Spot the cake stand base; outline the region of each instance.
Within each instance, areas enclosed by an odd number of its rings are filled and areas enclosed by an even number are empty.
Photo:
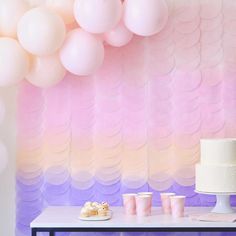
[[[213,213],[232,213],[236,211],[231,207],[230,200],[230,195],[216,194],[216,204],[214,208],[212,210]]]

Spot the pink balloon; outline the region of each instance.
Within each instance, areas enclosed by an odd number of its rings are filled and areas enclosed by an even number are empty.
[[[27,54],[15,39],[7,38],[0,38],[0,86],[9,86],[14,85],[21,81],[25,77],[28,72],[29,68],[29,59]]]
[[[7,150],[5,146],[1,141],[0,144],[0,173],[3,172],[7,165],[8,159],[8,155]]]
[[[91,0],[76,0],[75,2],[74,9],[74,13],[76,20],[81,27],[87,31],[91,33],[105,33],[105,32],[110,30],[116,26],[119,22],[121,18],[122,12],[122,4],[120,0],[95,0],[97,1]]]
[[[27,80],[34,85],[40,87],[46,88],[54,85],[63,79],[65,75],[66,71],[62,64],[61,63],[58,54],[53,54],[55,55],[41,57],[37,57],[33,58],[31,65],[31,68],[29,72],[26,77]]]
[[[88,75],[92,74],[102,65],[104,58],[104,47],[101,41],[94,36],[81,29],[77,29],[70,32],[67,37],[65,42],[60,52],[61,61],[65,68],[70,72],[77,75]]]
[[[124,5],[124,22],[127,28],[134,33],[141,36],[150,36],[155,34],[159,32],[163,29],[167,22],[168,18],[168,7],[165,1],[163,0],[125,0]]]
[[[106,42],[110,45],[117,47],[119,47],[123,46],[127,44],[131,41],[133,37],[133,33],[127,29],[123,23],[124,22],[120,22],[114,29],[106,33],[105,32],[104,38]]]
[[[18,38],[22,46],[28,51],[34,55],[40,56],[44,56],[54,54],[62,45],[65,37],[66,31],[65,25],[61,17],[52,11],[46,8],[42,7],[37,7],[39,8],[34,8],[27,12],[21,19],[18,24],[18,28],[17,32]]]

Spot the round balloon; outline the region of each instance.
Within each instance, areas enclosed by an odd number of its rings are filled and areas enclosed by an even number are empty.
[[[159,32],[163,29],[167,22],[168,18],[168,8],[167,4],[165,0],[125,0],[124,5],[124,22],[127,28],[134,33],[141,36],[150,36],[155,34]]]
[[[7,165],[8,159],[8,155],[7,150],[5,146],[1,141],[0,144],[0,173],[4,171]]]
[[[88,75],[92,74],[102,65],[104,58],[104,47],[102,43],[99,39],[85,31],[81,29],[75,29],[69,33],[61,50],[60,55],[61,61],[65,68],[70,72],[77,75]]]
[[[29,4],[23,0],[1,0],[0,3],[0,35],[5,36],[12,37],[16,37],[17,31],[17,26],[18,22],[20,19],[29,8]]]
[[[104,38],[106,42],[110,45],[117,47],[119,47],[123,46],[127,44],[131,41],[133,37],[133,33],[127,29],[123,23],[124,22],[120,22],[115,28],[108,32],[104,34]]]
[[[26,78],[29,82],[38,87],[41,87],[46,88],[54,85],[63,79],[65,75],[66,71],[62,64],[61,63],[58,54],[53,54],[55,55],[39,57],[34,57],[31,64],[31,68],[29,72],[26,76]]]
[[[28,72],[29,68],[29,60],[28,55],[15,39],[9,38],[0,38],[0,86],[9,86],[17,84],[20,81],[25,77]]]
[[[120,0],[95,0],[97,1],[91,0],[76,0],[75,2],[74,9],[74,13],[76,20],[81,27],[87,31],[91,33],[103,33],[110,30],[116,26],[119,22],[121,18],[122,12],[122,4]]]
[[[18,27],[18,38],[21,44],[26,50],[34,55],[40,56],[51,55],[55,53],[62,45],[65,37],[66,30],[65,25],[61,17],[52,11],[43,7],[39,7],[32,9],[26,13],[24,15],[19,22]]]
[[[73,12],[74,2],[74,0],[47,0],[46,4],[48,8],[52,9],[53,10],[62,17],[64,21],[66,24],[70,24],[74,22],[75,20]]]

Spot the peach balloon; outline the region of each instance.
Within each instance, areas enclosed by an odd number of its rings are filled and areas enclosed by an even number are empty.
[[[16,40],[11,38],[7,38],[3,37],[4,38],[0,38],[0,86],[9,86],[14,85],[21,81],[25,77],[28,72],[29,68],[29,59],[27,54],[24,50]]]
[[[168,8],[167,4],[165,0],[125,0],[124,5],[124,22],[127,28],[134,33],[141,36],[150,36],[155,34],[159,32],[163,29],[167,22],[168,18]]]
[[[95,0],[97,1],[91,0],[76,0],[75,2],[74,9],[74,13],[76,20],[81,27],[82,28],[91,33],[105,33],[105,32],[110,30],[116,26],[119,22],[121,18],[122,12],[122,4],[120,0]]]
[[[133,33],[127,29],[123,23],[124,22],[120,22],[114,29],[104,34],[104,38],[106,42],[110,45],[117,47],[119,47],[123,46],[127,44],[131,41],[133,37]]]
[[[25,12],[29,10],[29,4],[23,0],[0,0],[0,35],[3,36],[14,37],[15,39],[17,32],[17,26],[18,22]]]
[[[47,0],[46,2],[46,6],[51,9],[55,11],[57,14],[61,16],[66,24],[70,24],[74,22],[75,20],[73,12],[74,2],[74,0]]]
[[[60,53],[61,62],[68,71],[74,74],[83,76],[84,75],[88,75],[92,74],[102,65],[104,58],[104,47],[102,43],[99,39],[85,31],[81,29],[75,29],[69,33],[61,50]]]
[[[34,57],[31,64],[31,68],[29,72],[26,77],[27,80],[32,84],[38,87],[41,87],[46,88],[54,85],[63,79],[66,73],[66,71],[62,64],[61,63],[58,54],[54,54],[54,55],[39,57]]]
[[[34,55],[41,56],[50,55],[55,53],[62,45],[65,37],[66,31],[65,25],[61,17],[52,11],[43,7],[37,7],[39,8],[34,8],[29,11],[23,16],[19,22],[18,27],[18,38],[21,44],[26,50]]]

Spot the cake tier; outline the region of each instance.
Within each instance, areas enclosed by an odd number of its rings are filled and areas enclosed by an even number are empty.
[[[202,140],[201,141],[201,164],[218,165],[223,164],[236,165],[236,139],[204,139]]]
[[[199,191],[203,192],[222,193],[229,193],[236,192],[236,166],[222,165],[224,166],[214,165],[203,165],[198,163],[196,166],[196,190]]]

